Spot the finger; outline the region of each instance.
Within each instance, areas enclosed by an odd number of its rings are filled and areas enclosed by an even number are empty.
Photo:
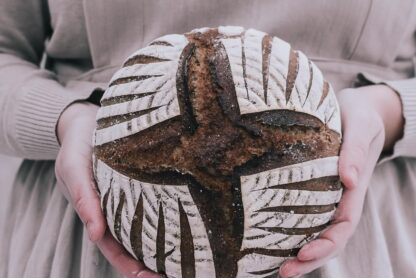
[[[81,195],[83,193],[76,193],[70,194],[68,188],[62,180],[58,180],[57,184],[66,199],[71,202],[77,213],[79,217],[87,228],[88,233],[91,241],[95,242],[101,238],[104,234],[106,226],[106,223],[101,211],[100,202],[97,196],[91,196],[93,197]],[[85,187],[81,184],[77,186],[72,185],[71,187]]]
[[[348,113],[348,111],[342,111],[343,127],[343,136],[344,136],[340,154],[339,169],[341,180],[346,188],[352,188],[357,186],[360,177],[368,161],[370,149],[374,144],[374,140],[384,143],[382,123],[379,117],[369,114],[364,111],[360,111],[353,113]],[[378,148],[378,153],[375,158],[377,159],[382,149]]]
[[[279,271],[279,274],[281,278],[285,278],[300,277],[301,275],[309,273],[323,265],[329,260],[332,258],[330,257],[326,257],[320,259],[304,262],[297,259],[295,259],[285,262],[282,266]]]
[[[328,256],[332,256],[342,249],[352,235],[359,221],[365,196],[364,192],[365,188],[364,185],[353,189],[346,189],[343,194],[343,196],[339,204],[332,223],[327,229],[323,231],[319,238],[303,246],[298,254],[298,259],[302,261],[308,261]]]
[[[95,189],[95,180],[94,182],[91,166],[91,160],[89,160],[81,153],[67,151],[59,155],[64,156],[58,158],[57,163],[61,163],[58,167],[57,174],[64,185],[64,194],[69,196],[69,200],[73,205],[82,222],[86,225],[90,239],[95,242],[103,237],[106,227],[106,222],[102,213],[99,197]],[[70,148],[66,150],[71,150],[74,148]]]
[[[97,242],[97,245],[103,254],[111,264],[111,265],[115,267],[122,273],[127,277],[153,278],[160,277],[160,276],[156,274],[145,268],[143,264],[139,262],[132,257],[127,252],[113,237],[108,230],[107,230],[104,236],[101,240]]]
[[[300,277],[301,274],[303,274],[300,270],[296,263],[298,259],[294,258],[287,261],[280,267],[279,272],[279,276],[277,277],[284,278],[291,278]]]
[[[365,196],[365,188],[367,187],[362,183],[368,183],[373,169],[376,162],[377,148],[370,147],[368,161],[363,170],[360,178],[357,184],[363,184],[356,188],[350,189],[348,188],[344,191],[343,196],[339,204],[332,224],[325,230],[323,232],[318,239],[311,242],[302,247],[298,254],[297,258],[301,261],[307,261],[316,260],[320,258],[331,257],[337,254],[341,250],[342,250],[358,224],[360,218]]]
[[[376,165],[382,151],[382,150],[384,143],[384,134],[378,134],[372,141],[370,144],[369,153],[367,160],[367,162],[365,167],[363,170],[361,178],[360,176],[359,184],[367,185],[369,184]]]
[[[93,188],[93,182],[89,180],[90,184],[83,182],[79,182],[75,183],[70,186],[70,192],[74,207],[78,214],[80,218],[87,228],[90,240],[95,242],[101,239],[104,235],[106,228],[106,222],[102,213],[100,204],[100,200]]]
[[[348,239],[351,235],[353,230],[352,223],[345,221],[335,224],[331,225],[328,229],[321,234],[319,238],[303,246],[299,252],[297,257],[299,261],[308,261],[315,260],[321,258],[334,256],[339,251],[344,247]]]
[[[360,174],[365,165],[369,146],[372,139],[358,130],[357,131],[358,127],[353,127],[350,123],[346,123],[344,129],[344,134],[343,143],[341,147],[339,163],[339,172],[341,180],[346,188],[353,188],[357,186]],[[358,136],[359,133],[362,136]]]

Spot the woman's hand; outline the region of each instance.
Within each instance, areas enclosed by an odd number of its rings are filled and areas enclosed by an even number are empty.
[[[159,276],[151,272],[129,255],[125,250],[114,238],[106,228],[106,221],[103,215],[100,205],[100,200],[95,185],[92,169],[92,138],[96,123],[95,118],[98,107],[92,104],[85,102],[78,102],[69,106],[62,114],[59,121],[57,129],[57,134],[61,144],[61,148],[56,161],[55,171],[60,189],[67,199],[74,207],[80,218],[86,227],[91,240],[96,243],[99,248],[109,262],[127,277],[138,277],[147,278]]]
[[[353,233],[360,219],[365,196],[373,171],[382,151],[391,151],[394,144],[402,135],[403,129],[402,107],[399,97],[396,92],[384,85],[375,85],[353,89],[346,89],[337,94],[340,107],[343,127],[343,143],[341,148],[339,164],[339,172],[341,180],[344,185],[344,192],[331,225],[315,240],[302,247],[296,258],[288,261],[280,268],[280,278],[297,277],[310,272],[323,265],[342,250]]]

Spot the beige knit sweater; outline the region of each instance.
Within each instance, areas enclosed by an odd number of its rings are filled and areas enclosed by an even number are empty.
[[[182,33],[201,26],[236,25],[255,28],[280,37],[304,52],[315,61],[336,90],[353,86],[360,72],[373,82],[388,82],[401,96],[405,120],[404,136],[395,145],[393,154],[377,167],[367,196],[362,219],[356,233],[343,253],[313,277],[416,277],[416,269],[413,264],[416,259],[416,215],[414,207],[416,202],[416,118],[416,80],[415,76],[416,30],[416,0],[353,0],[345,1],[323,0],[261,0],[214,0],[206,1],[174,0],[119,0],[0,0],[0,153],[35,160],[49,160],[55,158],[59,150],[56,134],[56,124],[63,110],[74,101],[88,98],[94,90],[106,88],[108,80],[129,54],[159,36],[170,33]],[[0,236],[0,277],[110,277],[112,272],[106,270],[104,261],[82,237],[82,225],[56,187],[53,175],[53,163],[26,161],[17,177],[11,197],[4,196],[9,202],[5,236]],[[72,263],[75,258],[82,258],[82,271],[78,270],[79,265]]]

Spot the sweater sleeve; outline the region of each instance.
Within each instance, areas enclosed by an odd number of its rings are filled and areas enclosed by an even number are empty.
[[[49,25],[49,14],[46,0],[2,0],[0,4],[0,152],[8,155],[31,159],[46,160],[55,158],[59,149],[59,145],[56,135],[56,126],[60,115],[67,106],[76,101],[88,98],[91,93],[91,90],[76,90],[65,87],[58,82],[54,73],[43,69],[39,66],[41,62],[46,40],[51,33],[51,29]]]
[[[403,137],[395,143],[393,154],[387,158],[392,158],[400,156],[416,157],[416,78],[411,79],[392,81],[388,81],[382,82],[389,86],[397,92],[401,98],[403,115],[405,121],[404,126]]]
[[[393,151],[391,154],[383,156],[379,163],[381,163],[397,157],[416,157],[416,78],[405,79],[401,80],[388,81],[380,79],[367,73],[360,73],[357,78],[365,84],[384,84],[392,88],[399,96],[401,100],[404,123],[403,137],[397,141],[394,146]]]

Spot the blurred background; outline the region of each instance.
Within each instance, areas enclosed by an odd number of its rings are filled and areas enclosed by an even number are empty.
[[[6,208],[7,203],[5,199],[9,194],[15,175],[19,167],[22,160],[17,158],[5,156],[0,154],[0,185],[2,189],[0,196],[0,232],[5,218]]]

